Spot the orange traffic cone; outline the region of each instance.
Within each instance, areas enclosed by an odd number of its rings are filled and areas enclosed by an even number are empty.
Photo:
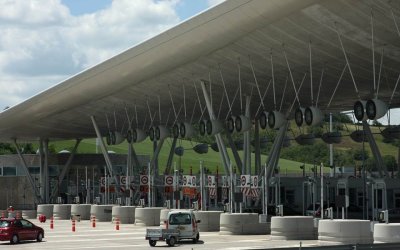
[[[75,232],[75,220],[72,220],[72,232]]]
[[[54,229],[54,218],[52,215],[50,222],[50,229]]]
[[[96,226],[96,217],[94,216],[92,216],[92,227],[95,228]]]
[[[118,230],[120,229],[120,222],[118,216],[116,219],[116,225],[115,229]]]

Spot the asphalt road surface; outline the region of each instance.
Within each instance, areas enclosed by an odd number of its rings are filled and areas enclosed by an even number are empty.
[[[40,223],[36,220],[30,220],[34,223],[44,228],[45,232],[45,237],[42,242],[31,241],[23,242],[12,246],[9,242],[0,242],[0,249],[30,249],[34,250],[39,249],[63,250],[76,249],[93,249],[97,250],[106,249],[157,249],[168,248],[168,244],[160,240],[155,247],[150,247],[147,240],[145,240],[145,227],[136,226],[132,224],[121,224],[118,232],[115,228],[115,225],[110,222],[97,222],[95,228],[92,228],[90,221],[86,221],[76,222],[76,231],[72,233],[72,228],[71,221],[67,220],[54,221],[54,229],[50,229],[50,221],[48,220],[44,223]],[[269,235],[220,235],[219,232],[200,232],[200,239],[198,243],[194,244],[190,241],[186,241],[178,242],[173,249],[226,249],[230,250],[241,249],[256,249],[269,248],[296,247],[300,247],[300,241],[271,241]],[[302,241],[302,246],[318,246],[317,240]]]

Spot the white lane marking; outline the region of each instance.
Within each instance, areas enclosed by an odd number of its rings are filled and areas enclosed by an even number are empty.
[[[140,233],[130,233],[126,232],[128,233],[102,233],[101,236],[107,236],[130,235],[143,235],[142,239],[143,238],[145,237],[144,234]],[[71,235],[69,236],[83,237],[98,236],[98,234],[81,234],[74,232],[76,233],[71,233]],[[61,238],[66,236],[65,234],[62,234],[58,235],[46,235],[46,238]]]
[[[61,249],[66,249],[64,250],[71,249],[101,249],[118,248],[136,247],[144,247],[149,246],[148,242],[147,244],[139,244],[121,245],[112,245],[94,246],[82,246],[76,247],[78,246],[68,247],[57,247],[58,250]]]

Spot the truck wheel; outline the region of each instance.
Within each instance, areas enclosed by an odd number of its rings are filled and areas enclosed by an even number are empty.
[[[171,247],[173,247],[175,245],[176,241],[175,237],[171,237],[168,241],[167,239],[167,244]]]
[[[199,240],[200,236],[198,232],[195,238],[193,238],[193,243],[196,244]]]
[[[156,241],[154,240],[149,240],[149,245],[152,247],[156,246]]]

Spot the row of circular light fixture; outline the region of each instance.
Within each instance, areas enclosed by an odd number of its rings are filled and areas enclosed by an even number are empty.
[[[194,136],[195,132],[194,126],[186,122],[184,122],[175,124],[172,128],[172,134],[165,125],[152,126],[147,132],[141,129],[131,129],[127,131],[126,139],[130,143],[138,143],[144,141],[148,135],[151,141],[155,141],[167,138],[171,135],[175,138],[189,139]],[[222,121],[209,119],[200,121],[199,126],[199,132],[201,136],[207,135],[211,136],[222,132],[226,128],[229,133],[239,132],[245,132],[251,129],[252,125],[252,122],[250,118],[244,115],[240,115],[236,116],[229,116],[224,125]],[[267,125],[272,129],[277,129],[283,125],[286,120],[286,118],[284,114],[278,111],[265,112],[265,111],[260,114],[259,119],[260,125],[262,129],[266,129]],[[106,138],[108,145],[114,145],[122,143],[124,139],[121,133],[115,131],[111,131]],[[315,124],[313,117],[321,117],[319,109],[313,108],[306,108],[304,113],[311,112],[311,124]],[[303,119],[303,114],[301,114],[301,119]],[[300,109],[298,110],[302,111],[305,109]]]
[[[356,101],[353,108],[355,117],[358,121],[364,121],[368,119],[372,120],[376,120],[382,118],[388,111],[388,107],[386,103],[381,100],[377,99],[371,99],[366,101],[362,100]]]
[[[229,116],[224,125],[221,120],[213,120],[209,119],[200,121],[199,126],[199,132],[201,136],[207,135],[211,136],[220,133],[226,128],[229,133],[238,132],[244,132],[250,130],[252,126],[252,122],[250,118],[244,115]],[[354,113],[357,120],[362,121],[369,119],[374,120],[381,118],[387,113],[388,109],[387,104],[377,98],[365,101],[356,101],[354,105]],[[138,143],[144,141],[149,136],[151,141],[156,141],[164,139],[171,136],[170,130],[164,125],[152,126],[148,131],[140,129],[131,129],[127,131],[126,139],[130,143]],[[296,125],[300,127],[304,125],[313,126],[320,124],[323,120],[324,116],[322,112],[318,107],[311,106],[304,108],[300,107],[296,109],[294,117]],[[265,129],[268,127],[272,129],[277,129],[284,125],[287,119],[283,113],[275,110],[270,112],[264,111],[259,114],[258,121],[261,128]],[[172,128],[172,137],[176,138],[189,139],[195,135],[195,129],[192,124],[185,122],[175,124]],[[106,137],[107,145],[114,145],[122,143],[125,138],[121,133],[114,131],[110,131]],[[328,137],[339,137],[331,131],[332,135],[325,135],[326,141],[331,141],[338,142],[338,140],[330,139]],[[305,137],[303,136],[298,139],[303,142]],[[312,138],[306,137],[310,143]]]

